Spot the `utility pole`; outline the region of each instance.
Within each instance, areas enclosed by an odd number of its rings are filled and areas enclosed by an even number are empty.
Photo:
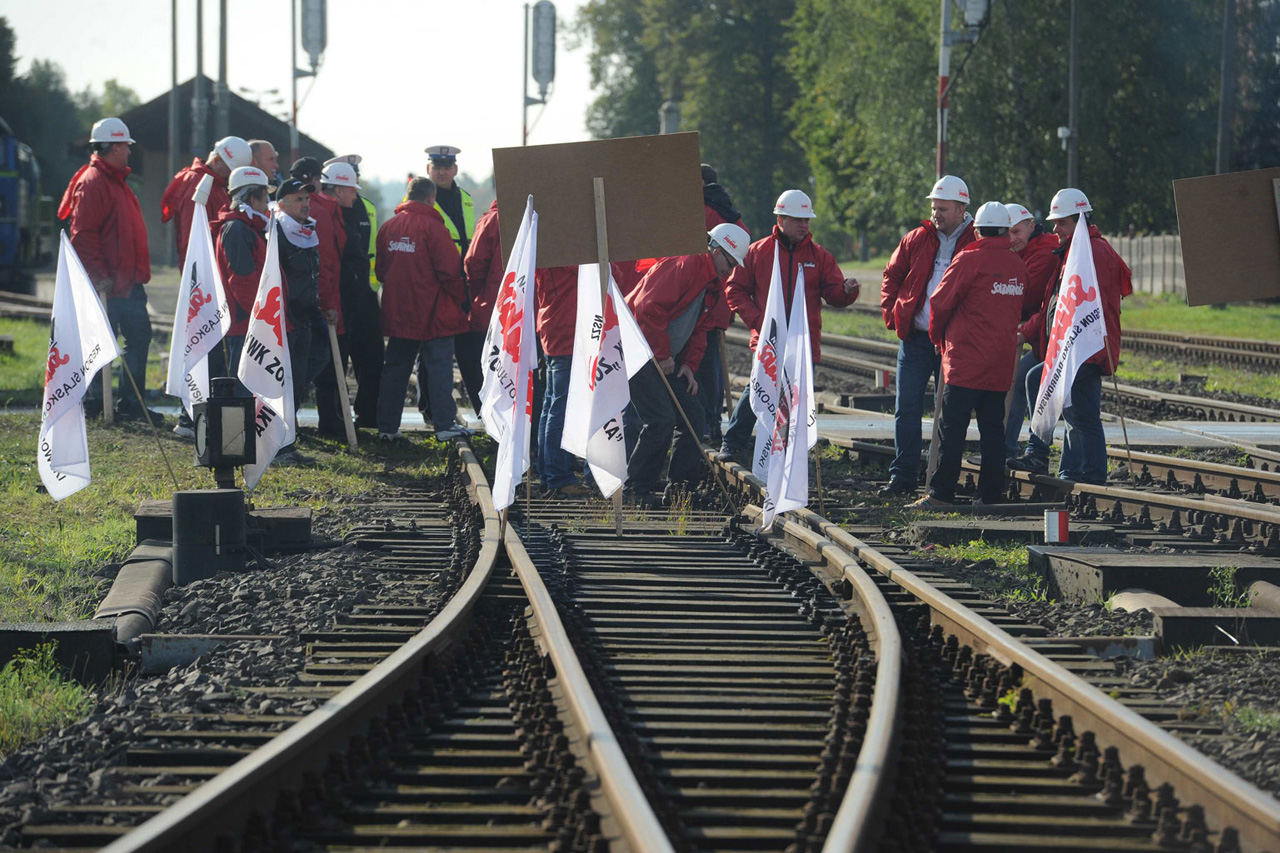
[[[227,0],[219,0],[219,75],[215,98],[216,105],[215,134],[219,140],[230,134],[230,94],[227,79]]]
[[[968,43],[971,51],[979,36],[986,17],[988,0],[941,0],[941,16],[939,46],[937,121],[936,174],[939,179],[946,173],[948,126],[949,93],[959,75],[959,69],[954,79],[951,75],[951,47],[955,44]],[[952,31],[952,2],[961,8],[966,29],[962,31]],[[965,62],[961,61],[961,71]]]
[[[1069,105],[1068,128],[1069,134],[1066,140],[1067,152],[1067,187],[1079,187],[1079,158],[1078,149],[1079,127],[1079,105],[1080,95],[1078,65],[1078,0],[1071,0],[1070,7],[1069,42]]]
[[[177,10],[178,0],[171,0],[171,88],[168,101],[168,175],[174,175],[178,170],[178,136],[179,132],[178,109],[178,39]],[[176,247],[169,240],[169,264],[177,266]]]
[[[298,107],[297,86],[299,72],[297,65],[297,0],[289,0],[291,8],[291,98],[290,121],[290,163],[296,162],[299,157]]]
[[[193,99],[191,153],[197,157],[208,148],[206,134],[206,120],[207,102],[203,84],[203,0],[196,0],[196,73],[193,82]]]
[[[522,71],[523,96],[522,101],[522,146],[526,145],[529,132],[528,107],[537,104],[546,105],[548,98],[548,90],[555,77],[555,50],[556,16],[554,4],[549,0],[540,0],[532,6],[533,33],[532,38],[532,65],[530,65],[530,24],[531,8],[527,2],[524,6],[524,59]],[[539,87],[539,96],[535,98],[528,95],[528,82],[530,73]]]
[[[1218,130],[1215,174],[1222,174],[1230,171],[1231,135],[1231,126],[1235,95],[1235,57],[1236,43],[1235,0],[1224,0],[1222,53],[1221,62],[1220,97],[1218,116]]]

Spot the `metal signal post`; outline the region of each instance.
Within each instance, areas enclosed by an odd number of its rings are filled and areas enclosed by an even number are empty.
[[[533,45],[532,67],[530,67],[530,6],[526,3],[524,7],[524,57],[522,67],[522,146],[527,144],[529,131],[528,107],[535,104],[547,104],[548,90],[555,77],[555,50],[556,16],[554,5],[550,0],[540,0],[532,6],[533,32]],[[530,97],[528,93],[528,82],[531,75],[539,87],[539,98]]]

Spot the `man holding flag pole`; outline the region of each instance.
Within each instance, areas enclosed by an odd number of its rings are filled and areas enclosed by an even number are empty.
[[[1083,191],[1066,187],[1053,196],[1049,219],[1067,257],[1055,287],[1047,291],[1041,310],[1020,326],[1018,340],[1028,342],[1044,362],[1027,373],[1028,399],[1035,398],[1031,422],[1032,435],[1025,455],[1010,463],[1014,469],[1047,474],[1049,451],[1057,418],[1063,416],[1067,425],[1058,477],[1091,484],[1105,484],[1107,475],[1105,436],[1101,421],[1101,377],[1115,374],[1120,348],[1120,303],[1132,290],[1130,270],[1090,220],[1091,206]]]

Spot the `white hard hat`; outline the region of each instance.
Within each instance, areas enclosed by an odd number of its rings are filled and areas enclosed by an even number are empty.
[[[124,122],[120,118],[109,117],[97,121],[92,128],[90,138],[90,143],[105,143],[124,142],[132,144],[135,142]]]
[[[778,198],[773,211],[777,215],[783,215],[798,218],[815,218],[810,197],[800,190],[792,189],[783,192]]]
[[[750,239],[748,233],[738,225],[730,223],[721,223],[712,228],[708,233],[712,248],[720,248],[726,251],[732,256],[739,266],[745,266],[745,259]]]
[[[357,168],[362,161],[361,155],[355,154],[348,154],[336,156],[325,161],[323,165],[328,166],[338,163],[344,163]]]
[[[267,175],[261,170],[252,166],[244,166],[233,169],[228,180],[228,190],[233,193],[239,189],[248,186],[258,186],[267,187],[269,183]]]
[[[1003,203],[996,201],[989,201],[978,208],[974,220],[975,227],[1009,228],[1012,224],[1010,214]]]
[[[321,184],[350,187],[357,190],[362,189],[359,185],[355,170],[352,166],[346,163],[330,163],[321,173]]]
[[[1023,221],[1028,220],[1034,221],[1034,216],[1025,206],[1015,203],[1008,203],[1005,206],[1010,218],[1010,227],[1018,224]]]
[[[234,136],[229,136],[220,140],[215,144],[213,152],[232,170],[244,166],[248,166],[252,161],[252,151],[247,141],[240,137]]]
[[[926,199],[955,201],[965,205],[970,203],[969,191],[965,182],[960,178],[949,175],[943,175],[934,185]]]
[[[1059,190],[1052,199],[1050,212],[1045,219],[1052,220],[1064,218],[1081,213],[1091,212],[1092,208],[1087,198],[1083,192],[1074,188],[1065,188]]]

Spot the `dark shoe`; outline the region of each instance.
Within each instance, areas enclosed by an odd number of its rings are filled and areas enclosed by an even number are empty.
[[[398,430],[393,433],[381,432],[379,434],[379,442],[386,444],[392,444],[403,440],[404,438],[403,434]]]
[[[939,509],[952,507],[953,503],[941,499],[931,495],[927,495],[907,505],[910,509]]]
[[[456,423],[446,429],[435,432],[434,436],[437,440],[444,441],[455,439],[464,439],[469,438],[472,434],[470,430]]]
[[[173,428],[173,433],[180,437],[188,439],[194,439],[195,435],[194,426],[180,420],[177,425]]]
[[[880,497],[887,498],[910,494],[914,494],[916,489],[901,478],[892,478],[886,486],[881,487],[878,491]]]
[[[147,409],[145,417],[141,411],[133,409],[118,409],[116,415],[117,420],[123,422],[138,422],[145,423],[149,419],[152,425],[158,428],[166,426],[165,416],[153,410]]]
[[[1014,470],[1024,471],[1042,475],[1048,475],[1048,461],[1039,457],[1025,454],[1023,456],[1005,461],[1008,467]]]
[[[560,499],[584,499],[593,496],[593,490],[584,484],[578,483],[572,483],[553,490],[551,490],[551,496]]]
[[[354,424],[357,429],[368,429],[373,430],[377,429],[376,419],[368,418],[356,417]]]

